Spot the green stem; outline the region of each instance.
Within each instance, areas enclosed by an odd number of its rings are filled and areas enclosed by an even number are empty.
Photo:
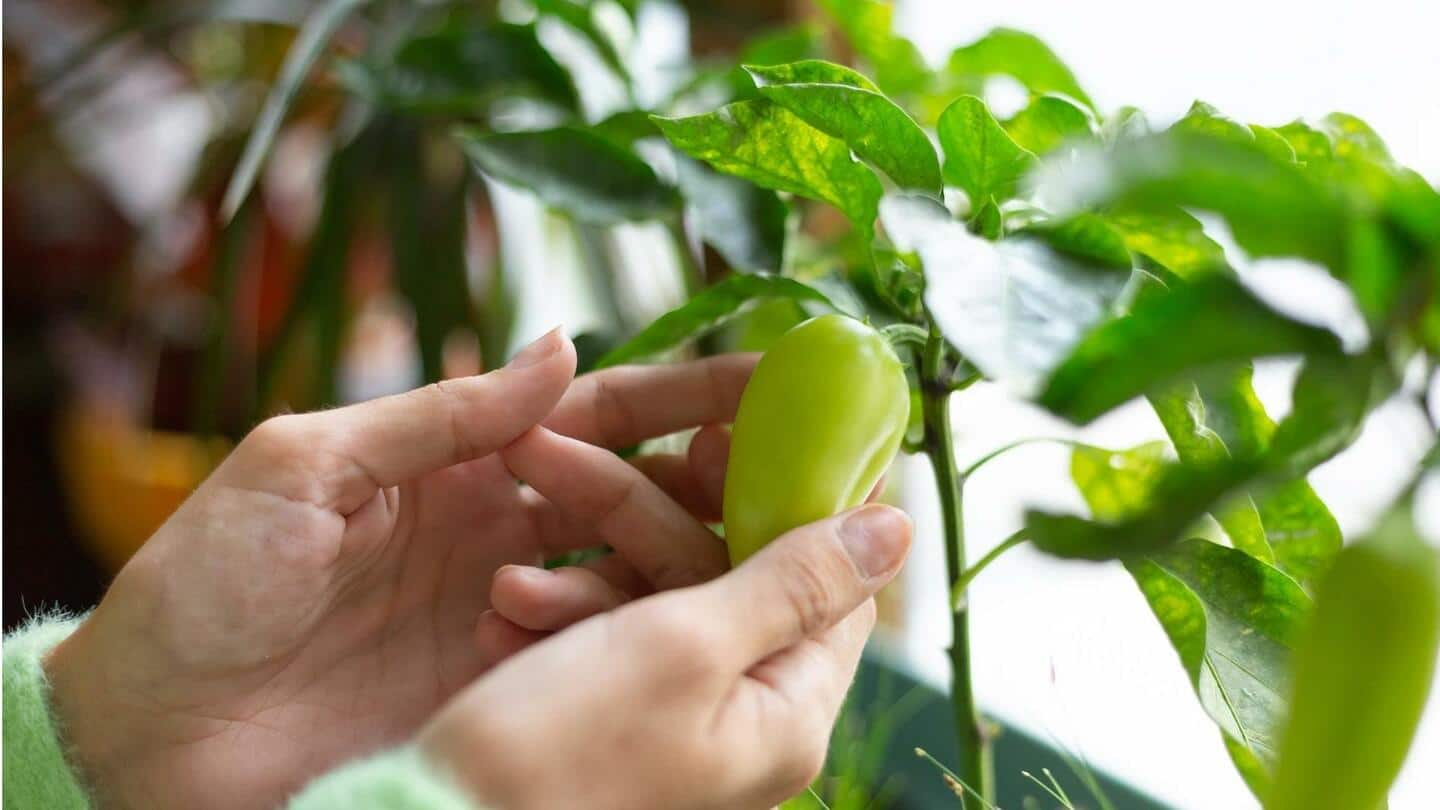
[[[983,570],[1006,551],[1022,543],[1027,539],[1022,530],[1011,535],[995,547],[977,562],[964,571],[951,587],[951,600],[952,610],[960,610],[964,604],[965,595],[969,585]]]
[[[949,410],[950,389],[944,384],[945,346],[943,337],[933,328],[921,362],[922,413],[924,424],[924,448],[934,470],[940,503],[946,548],[948,580],[953,589],[966,571],[963,520],[963,480],[956,466]],[[960,758],[958,772],[961,780],[977,789],[986,802],[994,801],[993,757],[990,740],[974,699],[969,642],[968,605],[962,604],[952,615],[952,644],[949,650],[952,676],[951,700]]]

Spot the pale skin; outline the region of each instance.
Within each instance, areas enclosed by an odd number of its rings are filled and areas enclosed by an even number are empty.
[[[122,571],[91,618],[46,660],[55,707],[77,765],[104,807],[276,807],[311,779],[356,756],[411,741],[476,797],[497,808],[763,808],[803,788],[819,767],[829,731],[873,621],[872,594],[898,570],[910,541],[910,522],[901,512],[876,504],[795,530],[731,573],[722,543],[704,524],[718,517],[730,422],[755,358],[738,354],[671,366],[615,369],[575,379],[573,345],[552,331],[495,372],[332,411],[271,419],[251,434]],[[686,456],[648,456],[625,462],[608,449],[699,426]],[[616,552],[585,566],[546,571],[535,566],[558,553],[602,544]]]

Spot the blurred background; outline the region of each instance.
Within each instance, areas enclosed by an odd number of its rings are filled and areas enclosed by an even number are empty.
[[[268,413],[363,399],[498,365],[514,347],[561,322],[589,361],[686,296],[685,240],[657,223],[591,227],[548,212],[531,194],[478,177],[429,117],[362,118],[351,102],[369,87],[358,33],[342,26],[333,46],[351,60],[328,63],[300,88],[246,201],[224,227],[228,190],[300,25],[317,5],[299,0],[132,2],[9,0],[4,7],[4,627],[43,607],[89,608],[111,575],[251,425]],[[1025,29],[1049,41],[1105,110],[1135,104],[1163,125],[1201,98],[1239,119],[1271,124],[1342,109],[1370,121],[1401,162],[1440,182],[1440,8],[1428,0],[1209,3],[899,0],[895,23],[934,62],[998,24]],[[1122,569],[1046,559],[1022,546],[997,562],[972,588],[977,694],[988,712],[1068,748],[1177,808],[1255,807],[1138,591]],[[643,2],[623,37],[627,81],[621,82],[563,26],[537,25],[540,40],[571,79],[526,95],[566,94],[594,122],[636,100],[666,98],[763,30],[813,19],[811,2]],[[923,536],[904,579],[885,604],[886,647],[922,677],[943,687],[948,626],[941,546],[927,464],[919,456],[903,461],[895,495],[915,511]],[[1405,467],[1423,454],[1424,415],[1397,403],[1377,411],[1358,444],[1311,476],[1348,535],[1367,528],[1401,483]],[[1080,432],[983,383],[956,399],[961,465],[1017,437],[1074,435],[1104,446],[1129,446],[1164,434],[1148,408],[1127,408]],[[1036,445],[1000,458],[971,484],[967,519],[974,557],[1013,532],[1026,505],[1080,505],[1067,479],[1065,451]],[[1390,805],[1397,810],[1436,806],[1440,756],[1440,702],[1434,700]],[[1294,367],[1275,362],[1258,368],[1256,386],[1275,417],[1284,412]],[[1323,300],[1327,291],[1288,285],[1280,263],[1257,263],[1243,272],[1275,279],[1285,294]],[[545,110],[486,98],[491,117],[528,123]],[[501,18],[530,21],[539,5],[499,2]]]

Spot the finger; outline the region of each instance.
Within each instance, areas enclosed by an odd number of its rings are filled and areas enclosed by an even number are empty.
[[[738,666],[745,670],[780,650],[821,634],[859,607],[896,574],[908,550],[913,526],[904,512],[885,505],[868,505],[796,529],[781,536],[731,573],[692,592],[706,604],[699,613],[712,616]]]
[[[782,650],[761,662],[748,673],[754,680],[779,693],[793,705],[806,707],[831,723],[849,688],[867,640],[875,624],[876,612],[874,600],[870,599],[834,626],[814,637]]]
[[[704,489],[688,457],[677,454],[656,454],[629,458],[630,464],[642,473],[698,520],[712,522],[720,520],[720,510]]]
[[[501,452],[508,469],[574,519],[590,523],[597,534],[623,556],[658,590],[701,583],[725,571],[729,560],[722,541],[633,466],[605,450],[537,426]]]
[[[515,624],[493,610],[487,610],[481,614],[477,622],[474,638],[480,658],[481,671],[487,670],[513,655],[548,637],[549,633],[527,629]]]
[[[687,453],[692,475],[713,513],[718,516],[722,514],[725,477],[730,449],[730,431],[721,425],[707,425],[692,437]]]
[[[511,565],[497,571],[492,584],[491,603],[493,609],[518,626],[537,631],[558,631],[589,617],[615,608],[629,600],[628,596],[593,570],[582,567],[563,567],[550,570],[533,567]]]
[[[627,447],[645,439],[666,435],[689,427],[733,421],[741,394],[758,359],[759,354],[727,354],[679,364],[616,367],[588,374],[576,379],[544,424],[558,433],[612,449]]]
[[[573,345],[556,329],[526,347],[504,368],[485,375],[446,381],[405,393],[324,412],[277,418],[261,426],[241,446],[251,445],[238,472],[283,488],[287,497],[308,500],[346,514],[372,499],[377,488],[389,487],[436,470],[493,453],[542,420],[553,409],[571,381],[576,360]],[[287,480],[286,470],[295,470]]]

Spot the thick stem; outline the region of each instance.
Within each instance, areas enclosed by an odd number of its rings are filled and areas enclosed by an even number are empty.
[[[966,570],[963,515],[963,480],[956,465],[949,413],[950,391],[943,385],[944,347],[943,338],[933,331],[922,359],[921,377],[925,451],[933,467],[940,503],[946,547],[948,581],[954,590]],[[957,770],[962,780],[980,793],[986,802],[994,802],[993,759],[989,736],[974,700],[969,643],[968,603],[963,602],[952,611],[952,644],[949,650],[952,675],[951,699],[954,724],[960,751],[960,759]]]

